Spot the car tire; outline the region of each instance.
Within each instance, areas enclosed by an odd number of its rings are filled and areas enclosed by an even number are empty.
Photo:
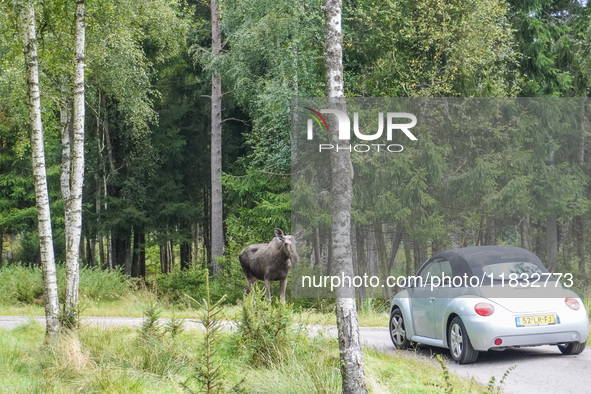
[[[451,322],[448,329],[448,343],[452,359],[460,364],[467,364],[474,363],[478,357],[478,351],[474,350],[469,339],[468,334],[460,317],[456,316]]]
[[[586,346],[586,342],[581,343],[577,342],[570,342],[572,343],[559,344],[558,347],[562,354],[567,355],[576,355],[581,353],[585,350]]]
[[[400,309],[396,308],[392,312],[390,319],[389,330],[391,339],[395,347],[402,350],[406,349],[410,346],[410,342],[406,336],[406,330],[404,318]]]

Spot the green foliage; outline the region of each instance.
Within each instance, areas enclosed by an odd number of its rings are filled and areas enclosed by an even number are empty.
[[[190,269],[166,274],[158,274],[154,281],[154,285],[156,292],[162,296],[166,296],[169,301],[175,304],[188,306],[186,295],[196,299],[203,299],[205,296],[205,289],[206,277],[209,273],[206,269],[191,267]],[[244,277],[237,259],[237,254],[226,253],[229,255],[221,260],[221,265],[224,272],[211,280],[211,295],[215,298],[220,298],[225,297],[225,303],[233,303],[242,296],[242,291],[244,287]]]
[[[154,303],[147,308],[144,312],[144,319],[140,328],[140,338],[146,341],[154,337],[160,337],[162,333],[159,321],[162,312],[160,308]]]
[[[292,351],[292,336],[290,332],[293,310],[288,304],[277,302],[273,304],[266,300],[264,292],[253,286],[250,293],[245,297],[239,319],[236,336],[239,349],[249,362],[256,366],[263,366],[270,367],[277,363],[281,363],[286,356]]]
[[[444,379],[445,383],[445,393],[448,394],[453,392],[453,386],[451,380],[450,372],[445,362],[441,356],[441,355],[437,354],[436,357],[437,362],[438,362],[442,369],[442,375]]]
[[[243,245],[254,242],[268,242],[274,235],[274,228],[278,227],[288,231],[291,227],[290,215],[291,211],[290,184],[290,179],[289,175],[271,173],[249,168],[243,176],[224,175],[222,179],[226,195],[226,203],[230,208],[230,212],[226,220],[228,237],[238,244]]]
[[[359,1],[345,10],[345,21],[351,27],[345,30],[344,47],[345,69],[347,73],[345,80],[347,91],[366,97],[435,96],[461,95],[468,96],[501,96],[514,93],[516,59],[512,34],[507,18],[508,4],[504,1],[478,1],[462,0],[450,2],[437,0],[423,1]]]
[[[220,346],[219,343],[224,321],[222,305],[224,297],[220,298],[217,302],[212,302],[209,289],[209,277],[207,274],[206,279],[206,294],[204,299],[200,302],[188,296],[187,297],[201,308],[200,311],[198,321],[203,327],[205,331],[204,337],[199,349],[201,356],[197,361],[195,367],[195,373],[190,377],[198,383],[201,390],[208,393],[212,393],[225,391],[225,378],[226,372],[217,354]],[[188,381],[183,385],[188,388]]]
[[[4,285],[0,287],[0,300],[3,304],[20,303],[25,303],[30,304],[43,302],[43,280],[40,268],[29,268],[18,265],[11,265],[0,268],[0,279]]]
[[[514,370],[517,366],[517,364],[511,366],[506,370],[498,384],[496,384],[496,377],[492,376],[486,386],[484,393],[489,394],[501,393],[502,391],[503,383],[504,385],[506,379],[512,370]]]
[[[170,335],[174,338],[185,330],[185,325],[186,319],[179,317],[175,312],[171,317],[168,321],[164,323],[164,331],[171,334]]]
[[[105,328],[90,326],[81,327],[76,341],[70,339],[44,346],[44,327],[35,321],[13,330],[0,330],[0,386],[7,392],[61,392],[176,393],[184,390],[181,383],[194,373],[195,362],[202,356],[195,343],[202,335],[201,331],[188,330],[174,337],[166,336],[146,342],[138,340],[137,329],[122,327]],[[270,367],[256,368],[236,351],[233,335],[223,334],[220,338],[219,357],[228,368],[228,381],[241,382],[237,387],[227,387],[228,392],[273,393],[294,393],[294,391],[310,393],[341,393],[341,382],[337,341],[319,336],[313,337],[300,336],[294,343],[292,353]],[[373,349],[364,349],[363,356],[370,392],[443,392],[444,381],[435,367],[423,361],[396,355],[388,355]],[[452,383],[458,392],[481,393],[485,388],[476,383],[451,375]]]
[[[224,2],[222,28],[227,37],[231,49],[223,59],[222,74],[226,76],[233,89],[233,95],[249,116],[253,129],[245,136],[252,150],[249,160],[254,167],[278,173],[288,173],[290,166],[289,129],[290,121],[289,99],[293,97],[319,96],[323,94],[324,76],[322,61],[322,43],[319,39],[323,34],[323,20],[320,1],[284,0],[270,2],[262,0],[248,1],[233,0]]]
[[[12,264],[0,268],[0,279],[4,285],[0,287],[0,303],[7,304],[21,303],[43,305],[43,280],[41,267],[27,267],[17,264]],[[80,300],[110,301],[120,299],[130,291],[129,285],[124,275],[119,271],[105,271],[98,269],[80,268]],[[63,299],[65,280],[65,271],[63,267],[58,267],[58,287],[61,291],[60,295]]]
[[[207,273],[207,270],[195,268],[172,273],[158,275],[156,278],[157,291],[166,295],[173,302],[177,303],[183,301],[184,294],[188,294],[197,297],[202,293],[202,289],[204,286]]]
[[[119,270],[103,270],[95,267],[93,268],[82,268],[80,271],[80,293],[82,297],[95,301],[102,301],[100,300],[111,301],[122,298],[130,289],[129,283],[125,275]]]

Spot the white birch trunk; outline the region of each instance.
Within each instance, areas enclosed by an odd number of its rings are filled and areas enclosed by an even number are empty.
[[[25,60],[26,74],[28,89],[28,102],[31,127],[31,139],[32,161],[38,220],[38,227],[41,259],[43,275],[46,324],[46,332],[49,337],[57,334],[60,326],[59,319],[59,305],[53,245],[49,200],[46,175],[43,128],[42,123],[37,52],[35,12],[32,3],[25,3],[19,10],[21,44],[22,44]]]
[[[84,120],[85,114],[84,97],[85,39],[85,7],[84,0],[77,0],[75,16],[75,61],[73,115],[73,132],[71,176],[70,181],[70,223],[66,223],[66,287],[64,307],[65,316],[73,326],[77,325],[78,315],[79,269],[80,245],[82,222],[82,198],[84,174]]]
[[[224,243],[223,222],[223,202],[221,178],[222,150],[221,135],[222,137],[222,124],[221,103],[222,99],[221,84],[221,79],[218,71],[215,68],[212,75],[211,114],[211,241],[212,273],[215,275],[219,273],[220,269],[216,258],[222,256]],[[221,37],[219,9],[217,0],[211,0],[210,6],[211,10],[212,46],[212,54],[215,58],[221,53]]]
[[[351,244],[351,205],[353,196],[352,183],[352,170],[350,158],[350,152],[346,149],[331,152],[331,161],[332,183],[331,187],[332,201],[332,246],[333,272],[353,276],[353,266]],[[364,371],[361,352],[361,347],[354,289],[350,288],[339,288],[337,292],[337,300],[336,311],[343,393],[367,393]],[[325,44],[324,57],[327,80],[328,107],[345,111],[344,86],[342,59],[341,0],[325,0],[324,4],[325,20]],[[332,133],[332,143],[339,146],[347,145],[350,141],[338,141],[338,127],[331,127]]]
[[[60,181],[62,197],[64,205],[65,231],[66,237],[68,233],[68,228],[70,221],[70,178],[71,156],[70,124],[71,120],[71,107],[70,109],[71,102],[66,101],[60,110],[61,131],[62,137],[62,145],[61,172]]]

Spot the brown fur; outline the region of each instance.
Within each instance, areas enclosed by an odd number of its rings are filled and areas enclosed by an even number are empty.
[[[306,230],[303,230],[294,235],[285,235],[281,229],[275,228],[275,237],[268,244],[256,244],[248,246],[241,251],[239,258],[241,265],[247,281],[247,285],[245,289],[245,294],[249,293],[252,285],[258,280],[263,280],[265,283],[267,300],[271,300],[270,287],[270,281],[280,281],[280,297],[282,302],[285,302],[285,296],[287,277],[292,263],[298,263],[299,257],[296,248],[295,240],[303,235]]]

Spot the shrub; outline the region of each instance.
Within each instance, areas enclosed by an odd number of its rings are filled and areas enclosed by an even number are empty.
[[[120,270],[102,270],[98,268],[82,268],[80,271],[80,296],[97,301],[101,300],[110,301],[119,299],[129,292],[130,289],[128,280]]]
[[[156,286],[158,293],[167,297],[171,302],[185,305],[189,305],[186,295],[198,300],[205,298],[205,278],[208,273],[207,269],[195,268],[167,274],[161,274],[156,277]],[[227,273],[227,272],[210,279],[210,295],[212,299],[220,299],[225,296],[225,303],[235,303],[237,299],[242,297],[245,282],[241,272],[242,278],[237,279],[235,274]]]
[[[0,287],[0,302],[7,304],[19,303],[25,303],[30,304],[42,302],[43,294],[43,282],[41,269],[37,267],[24,267],[20,265],[13,264],[0,268],[0,282],[3,284]]]
[[[43,279],[41,267],[27,267],[17,264],[13,264],[0,268],[0,280],[2,284],[0,288],[0,303],[7,304],[23,303],[28,304],[43,303]],[[105,271],[94,268],[81,268],[80,273],[80,297],[95,300],[105,300],[109,301],[119,299],[129,292],[129,283],[125,276],[119,271]],[[60,265],[57,269],[57,279],[60,299],[63,299],[65,291],[65,269]]]
[[[258,290],[257,286],[253,286],[250,294],[244,299],[236,333],[239,347],[241,351],[254,366],[270,366],[282,360],[283,356],[290,352],[292,339],[289,331],[293,314],[292,308],[288,304],[282,303],[272,304],[265,299],[263,291]]]
[[[207,271],[203,269],[192,268],[192,269],[182,271],[168,274],[161,274],[157,276],[156,283],[158,292],[167,295],[171,302],[179,303],[187,303],[184,293],[192,297],[198,299],[202,299],[202,288],[205,287],[205,276],[207,275]]]

